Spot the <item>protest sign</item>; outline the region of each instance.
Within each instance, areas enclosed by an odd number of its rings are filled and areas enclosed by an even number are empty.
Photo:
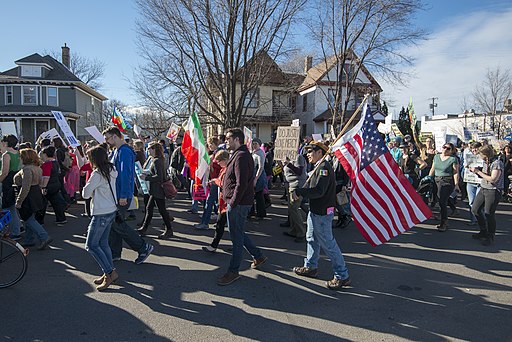
[[[96,126],[92,126],[88,127],[85,127],[84,130],[86,130],[97,142],[101,144],[101,143],[105,142],[105,138],[104,137],[101,133]]]
[[[294,127],[299,127],[300,125],[300,119],[295,119],[291,121],[293,122],[292,123],[291,126]]]
[[[135,164],[135,172],[137,176],[138,182],[139,187],[145,195],[149,195],[149,182],[147,182],[141,178],[141,176],[143,172],[144,171],[140,162],[138,160]]]
[[[457,135],[446,134],[448,135],[445,136],[446,143],[451,143],[455,146],[457,146],[457,143],[458,139]]]
[[[287,157],[292,160],[295,160],[298,152],[299,139],[300,135],[300,127],[280,126],[277,130],[277,137],[274,146],[275,146],[274,153],[274,159],[283,161]]]
[[[244,134],[244,142],[246,146],[247,146],[249,150],[251,150],[252,138],[252,132],[248,127],[244,126],[243,128]]]
[[[55,118],[64,135],[69,143],[72,147],[76,147],[80,145],[80,143],[76,138],[74,134],[68,124],[65,118],[62,113],[63,112],[57,111],[51,111]]]
[[[167,138],[173,141],[175,141],[178,135],[181,128],[176,123],[172,123],[167,133]]]
[[[464,176],[463,181],[467,183],[481,184],[481,178],[479,177],[474,173],[469,170],[469,168],[472,168],[483,167],[484,163],[484,161],[477,155],[471,154],[467,154],[465,157],[465,163]]]
[[[312,136],[313,140],[318,141],[323,141],[323,139],[322,134],[317,134],[316,133],[312,134]]]
[[[13,135],[17,137],[18,135],[16,129],[15,123],[11,121],[12,122],[0,122],[0,136]]]
[[[43,139],[48,139],[52,140],[57,137],[60,138],[64,145],[65,146],[67,147],[67,145],[58,132],[55,128],[53,128],[48,131],[42,133],[38,139],[38,142]]]
[[[136,135],[136,136],[140,138],[140,135],[142,131],[140,127],[138,125],[134,124],[133,129],[133,130]]]
[[[446,127],[443,129],[441,129],[435,132],[434,131],[434,135],[436,150],[441,153],[442,153],[443,149],[442,147],[446,142]]]
[[[433,140],[434,136],[432,132],[421,132],[419,138],[422,143],[425,144],[426,140],[429,138]]]

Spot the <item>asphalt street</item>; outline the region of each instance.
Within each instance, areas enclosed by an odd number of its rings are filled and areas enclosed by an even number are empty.
[[[352,286],[341,291],[331,291],[324,286],[332,276],[330,261],[322,254],[318,279],[300,278],[292,272],[293,266],[302,266],[307,244],[294,242],[279,225],[286,217],[286,208],[278,198],[283,190],[273,192],[273,204],[265,221],[247,223],[247,232],[269,259],[260,271],[250,269],[250,255],[246,253],[241,270],[242,278],[229,286],[219,287],[215,280],[226,272],[229,261],[229,234],[226,233],[217,254],[208,254],[200,249],[212,240],[214,230],[196,231],[192,226],[201,216],[185,212],[191,206],[183,193],[166,204],[177,220],[173,222],[176,238],[166,241],[156,239],[162,228],[162,221],[157,214],[146,239],[155,245],[155,250],[143,265],[133,264],[137,254],[128,248],[123,249],[123,260],[115,263],[121,280],[105,292],[97,293],[92,280],[102,272],[83,246],[88,219],[81,217],[83,205],[73,205],[67,227],[53,225],[53,212],[47,217],[46,228],[55,240],[50,250],[42,251],[32,250],[29,256],[29,269],[24,279],[13,287],[0,290],[0,340],[11,341],[321,341],[441,341],[445,340],[488,341],[512,341],[512,204],[501,204],[498,210],[498,230],[494,246],[485,247],[470,237],[476,228],[466,225],[468,213],[465,203],[459,203],[459,214],[451,218],[449,231],[441,233],[436,230],[434,221],[429,220],[382,246],[373,247],[364,240],[353,223],[346,230],[335,229],[334,234],[344,254],[352,280]]]

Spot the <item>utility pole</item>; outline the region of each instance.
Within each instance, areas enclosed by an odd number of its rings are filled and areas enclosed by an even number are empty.
[[[432,116],[434,116],[435,112],[435,107],[437,107],[437,103],[435,103],[435,99],[436,100],[439,98],[437,97],[433,97],[428,99],[433,101],[432,102],[429,106],[431,111],[432,111]]]

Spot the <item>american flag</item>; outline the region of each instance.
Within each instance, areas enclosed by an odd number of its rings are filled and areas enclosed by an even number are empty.
[[[357,125],[339,139],[331,148],[335,155],[339,159],[352,181],[351,202],[352,215],[357,227],[368,242],[374,246],[384,243],[430,217],[433,214],[403,174],[398,165],[394,160],[381,137],[368,105],[366,105],[362,116]]]

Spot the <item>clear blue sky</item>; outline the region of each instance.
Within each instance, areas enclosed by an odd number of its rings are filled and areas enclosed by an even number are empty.
[[[399,89],[393,85],[381,84],[385,91],[383,96],[400,108],[412,95],[419,115],[428,110],[427,97],[439,97],[439,112],[457,112],[462,97],[470,95],[471,90],[481,81],[481,76],[487,67],[500,66],[511,69],[512,53],[510,27],[512,20],[512,2],[508,0],[425,0],[428,10],[418,14],[416,19],[419,26],[428,29],[432,34],[432,39],[414,51],[418,61],[412,73],[416,74],[407,88]],[[71,53],[76,52],[87,57],[98,58],[106,63],[106,72],[102,93],[131,105],[137,105],[136,95],[130,90],[128,78],[132,78],[133,68],[143,62],[137,55],[135,24],[138,15],[134,1],[124,0],[53,1],[26,0],[22,1],[2,1],[1,7],[2,27],[2,42],[0,50],[0,70],[4,71],[15,66],[14,61],[36,52],[41,53],[46,50],[59,50],[65,42],[71,49]],[[459,85],[454,80],[464,78],[463,84]],[[453,70],[457,71],[449,79],[447,73]],[[495,16],[500,16],[501,21],[494,23]],[[452,83],[450,88],[443,88],[447,83]],[[445,78],[435,78],[440,74]],[[466,44],[461,44],[471,38]]]

